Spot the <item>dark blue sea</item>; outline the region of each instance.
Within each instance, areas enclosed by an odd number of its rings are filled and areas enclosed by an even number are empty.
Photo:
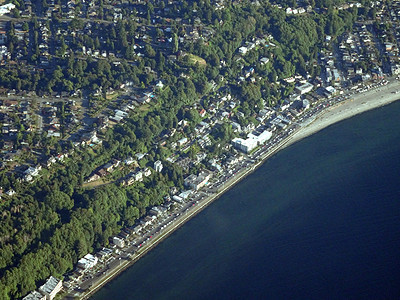
[[[137,263],[94,295],[92,299],[152,299],[393,299],[400,299],[400,102],[362,114],[336,124],[283,150],[269,160],[255,172],[229,191],[181,228]]]

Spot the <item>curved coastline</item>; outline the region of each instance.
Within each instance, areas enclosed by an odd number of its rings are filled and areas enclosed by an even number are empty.
[[[400,89],[400,81],[391,81],[388,85],[375,89],[370,90],[353,96],[349,99],[326,109],[319,114],[316,119],[301,130],[292,135],[290,144],[294,143],[323,129],[329,126],[362,113],[387,105],[400,99],[400,94],[396,94]]]
[[[87,299],[94,294],[101,288],[131,266],[176,230],[218,198],[226,191],[232,187],[260,166],[269,158],[274,155],[279,151],[329,126],[341,121],[362,113],[391,103],[400,99],[400,95],[396,95],[400,88],[400,82],[396,80],[384,86],[351,96],[347,100],[338,103],[321,111],[311,122],[298,128],[290,135],[275,145],[266,153],[260,156],[254,164],[246,168],[241,170],[227,181],[224,184],[217,192],[208,196],[190,209],[181,214],[171,225],[166,227],[163,231],[156,235],[134,254],[131,259],[122,261],[119,266],[107,274],[100,276],[98,281],[80,295],[79,299]]]

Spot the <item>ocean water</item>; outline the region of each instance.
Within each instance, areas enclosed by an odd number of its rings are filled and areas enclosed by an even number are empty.
[[[137,263],[94,295],[92,299],[255,299],[400,299],[400,102],[363,114],[336,124],[283,150],[269,160],[261,167],[191,220]]]

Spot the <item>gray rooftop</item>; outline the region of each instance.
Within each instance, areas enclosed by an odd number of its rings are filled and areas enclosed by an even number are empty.
[[[57,285],[60,281],[60,280],[52,276],[50,276],[50,277],[46,282],[45,284],[40,287],[40,290],[44,292],[49,294],[55,289]]]
[[[36,291],[34,291],[32,292],[23,298],[23,300],[40,300],[44,298],[45,296],[40,293]]]

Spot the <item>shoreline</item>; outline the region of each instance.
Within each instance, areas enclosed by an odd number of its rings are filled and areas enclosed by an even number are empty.
[[[350,98],[324,109],[315,116],[315,118],[305,125],[295,129],[293,133],[288,136],[272,147],[267,153],[260,155],[252,165],[239,171],[227,181],[223,185],[216,193],[211,194],[183,213],[173,223],[151,239],[146,245],[141,248],[128,260],[120,261],[120,265],[108,274],[100,276],[99,280],[85,292],[80,295],[78,299],[87,299],[94,295],[95,293],[118,276],[125,270],[131,266],[188,221],[204,209],[243,179],[252,173],[268,159],[280,151],[293,144],[334,124],[362,113],[387,105],[400,99],[400,94],[395,93],[400,89],[400,81],[393,80],[386,85],[362,93],[348,96]]]
[[[292,135],[292,144],[336,123],[377,108],[388,105],[400,99],[400,94],[394,93],[400,90],[400,82],[396,80],[389,83],[388,85],[377,88],[358,94],[353,95],[351,98],[325,109],[310,123],[297,132]]]

